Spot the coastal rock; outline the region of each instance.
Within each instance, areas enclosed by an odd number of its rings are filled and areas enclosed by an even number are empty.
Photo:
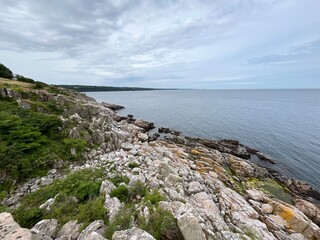
[[[85,228],[86,229],[82,231],[78,239],[79,240],[87,240],[89,238],[93,239],[95,238],[91,238],[95,235],[97,236],[97,234],[100,235],[99,237],[103,235],[104,235],[105,231],[105,226],[102,220],[97,220],[93,222],[92,222],[89,226]],[[93,232],[96,233],[96,234],[92,235]],[[99,239],[101,239],[100,238],[96,238]]]
[[[119,110],[124,108],[125,107],[120,105],[107,103],[105,102],[101,102],[101,103],[103,106],[108,108],[112,110]]]
[[[55,219],[44,219],[46,220],[42,220],[35,225],[31,230],[31,232],[34,232],[43,234],[50,237],[55,237],[58,231],[58,221]]]
[[[177,218],[177,223],[180,230],[185,240],[206,240],[205,235],[203,232],[201,227],[196,217],[189,213],[187,213]]]
[[[105,201],[104,206],[108,211],[109,220],[112,221],[116,215],[119,211],[121,207],[121,203],[120,200],[115,197],[111,198],[110,195],[106,194],[106,198]]]
[[[0,239],[7,240],[12,240],[16,239],[23,240],[32,240],[32,234],[30,230],[23,228],[20,227],[14,220],[11,214],[10,213],[2,212],[4,213],[0,213]]]
[[[70,221],[68,222],[61,228],[57,234],[57,239],[63,240],[66,239],[71,240],[75,240],[79,237],[80,233],[79,231],[80,229],[81,224],[78,224],[77,220],[73,221]]]
[[[148,141],[148,137],[149,138],[147,134],[143,133],[138,133],[138,139],[142,141],[143,142]]]
[[[300,198],[296,199],[295,200],[295,207],[305,214],[308,217],[316,224],[319,226],[320,226],[320,211],[319,207],[312,203],[304,200]]]
[[[155,240],[155,238],[153,236],[146,232],[138,228],[134,227],[132,228],[127,230],[121,231],[117,231],[113,234],[112,239],[113,240]]]
[[[146,131],[148,131],[155,128],[154,125],[154,123],[146,121],[139,119],[141,120],[135,120],[133,123],[134,125],[143,129]]]
[[[110,194],[111,191],[117,188],[116,187],[112,182],[111,182],[107,180],[104,180],[101,185],[100,188],[100,193],[106,194]]]

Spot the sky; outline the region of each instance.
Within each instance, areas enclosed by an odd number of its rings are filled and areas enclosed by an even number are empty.
[[[59,1],[37,0],[1,0],[0,39],[0,61],[15,73],[51,84],[74,84],[108,86],[122,86],[168,88],[225,89],[267,89],[290,88],[320,88],[320,0],[314,0],[147,0],[69,0]]]

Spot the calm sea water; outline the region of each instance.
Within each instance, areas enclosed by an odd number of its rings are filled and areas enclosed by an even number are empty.
[[[118,112],[123,115],[132,114],[136,117],[154,122],[157,127],[169,127],[182,132],[186,135],[201,137],[211,139],[220,139],[225,138],[238,140],[244,144],[255,148],[277,160],[277,164],[271,166],[282,173],[305,181],[320,190],[320,90],[169,90],[167,91],[111,92],[91,92],[86,94],[100,102],[103,101],[122,105],[126,108]]]

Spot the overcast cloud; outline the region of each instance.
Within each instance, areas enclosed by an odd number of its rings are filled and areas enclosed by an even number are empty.
[[[212,0],[184,1],[162,0],[68,0],[60,1],[32,0],[22,1],[2,0],[0,4],[1,8],[0,33],[0,62],[6,65],[16,73],[49,83],[154,87],[207,88],[320,88],[320,0]]]

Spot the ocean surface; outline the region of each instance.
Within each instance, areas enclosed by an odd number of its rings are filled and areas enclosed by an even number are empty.
[[[185,135],[201,137],[209,139],[235,139],[248,146],[255,148],[276,160],[277,164],[268,166],[277,170],[283,174],[303,180],[319,190],[320,186],[320,90],[163,90],[159,91],[119,92],[91,92],[85,93],[94,98],[99,102],[103,101],[122,105],[126,108],[117,112],[122,115],[133,114],[135,117],[154,122],[157,127],[168,127],[180,131]],[[261,161],[261,165],[268,164]]]

